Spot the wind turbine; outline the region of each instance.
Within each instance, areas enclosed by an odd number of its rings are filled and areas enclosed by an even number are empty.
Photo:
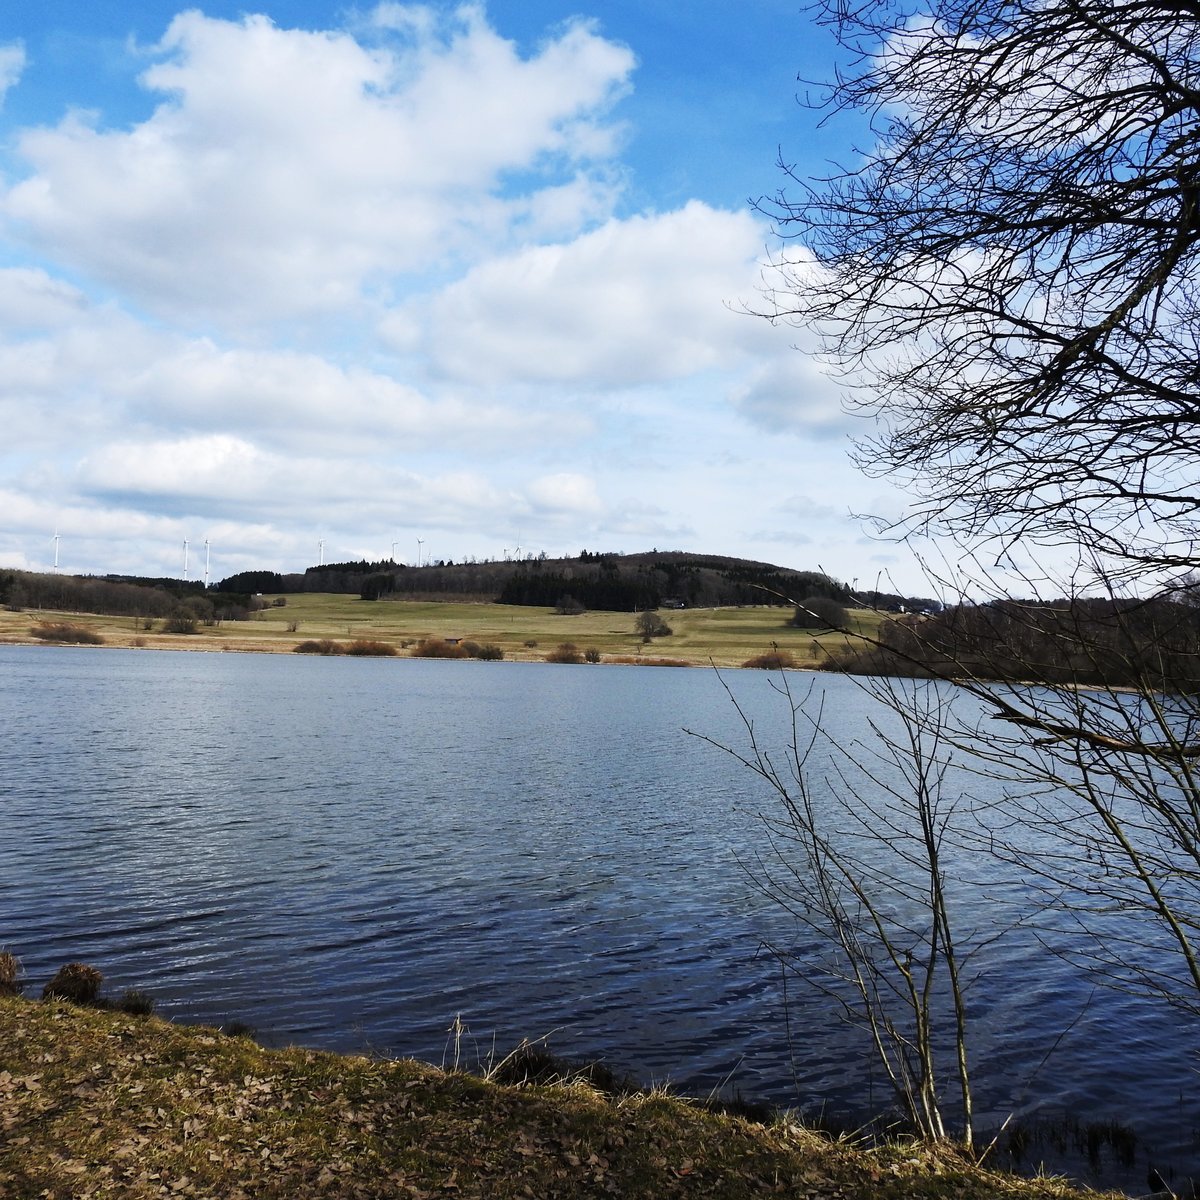
[[[59,556],[60,536],[56,528],[53,538],[54,549],[53,566],[53,571],[57,572],[59,568]]]
[[[395,562],[396,547],[398,543],[397,541],[392,541],[391,546],[391,556],[390,561]]]
[[[189,573],[189,543],[186,537],[183,542],[183,579],[187,581]]]
[[[210,572],[210,543],[207,537],[204,542],[205,550],[204,585],[206,591],[208,589]]]
[[[424,544],[424,539],[417,537],[418,549],[418,567],[422,566],[422,548]]]
[[[324,549],[325,543],[323,539],[318,542],[319,554],[319,565],[324,566]]]

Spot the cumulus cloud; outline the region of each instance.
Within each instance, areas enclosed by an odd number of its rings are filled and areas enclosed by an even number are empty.
[[[796,433],[825,440],[844,439],[862,423],[844,412],[839,386],[829,378],[814,356],[791,349],[767,359],[755,367],[731,389],[730,399],[733,405],[751,423],[771,433]]]
[[[130,129],[105,129],[92,117],[74,111],[52,127],[25,130],[16,145],[31,171],[3,194],[3,212],[33,245],[53,248],[72,266],[125,291],[154,311],[234,326],[349,305],[396,273],[423,270],[545,220],[556,226],[604,207],[610,187],[603,170],[616,136],[606,114],[627,83],[633,55],[580,22],[571,23],[527,59],[490,27],[479,8],[465,7],[442,20],[425,19],[371,46],[345,33],[280,29],[260,15],[232,23],[189,10],[173,20],[141,82],[166,98],[148,119]],[[507,182],[524,173],[523,189]]]
[[[795,499],[830,478],[831,442],[806,455],[805,442],[843,431],[837,395],[820,370],[791,347],[797,333],[742,314],[755,302],[769,230],[755,217],[698,200],[632,213],[616,102],[627,92],[635,57],[584,19],[562,23],[530,51],[500,36],[476,4],[457,9],[385,2],[333,30],[282,29],[263,16],[221,21],[190,10],[175,18],[158,44],[134,49],[153,111],[127,127],[73,107],[8,135],[10,174],[0,184],[0,232],[10,267],[0,269],[0,464],[0,561],[45,565],[59,528],[67,569],[178,572],[182,539],[212,539],[215,578],[252,566],[291,570],[315,560],[318,537],[332,558],[383,557],[394,539],[419,536],[436,555],[496,554],[517,537],[534,552],[655,546],[756,553],[747,540],[797,547],[810,535],[850,545],[842,522]],[[19,76],[24,54],[0,49],[0,96]],[[747,531],[746,507],[765,528]]]
[[[749,214],[726,212],[694,200],[677,211],[613,220],[566,243],[534,246],[481,263],[422,305],[428,347],[437,366],[448,375],[475,381],[525,379],[565,381],[599,387],[666,380],[726,365],[743,352],[753,321],[724,307],[749,288],[765,232]],[[410,312],[392,328],[406,339],[413,339],[415,319]]]

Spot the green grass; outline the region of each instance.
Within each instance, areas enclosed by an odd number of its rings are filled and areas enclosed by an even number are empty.
[[[585,1084],[511,1087],[413,1062],[338,1056],[299,1049],[268,1051],[244,1039],[126,1014],[0,998],[0,1194],[10,1200],[81,1198],[219,1197],[223,1200],[327,1200],[448,1197],[496,1200],[620,1197],[629,1200],[692,1197],[733,1200],[770,1196],[854,1200],[1078,1200],[1088,1194],[1052,1180],[1026,1181],[981,1170],[950,1151],[898,1145],[872,1149],[831,1142],[787,1120],[764,1126],[716,1114],[660,1093],[609,1100]]]
[[[458,638],[501,647],[507,660],[543,660],[559,643],[572,642],[583,650],[594,647],[603,657],[661,658],[701,665],[736,666],[777,646],[793,654],[798,666],[816,666],[824,659],[823,649],[843,642],[841,634],[796,629],[786,624],[791,610],[763,607],[680,610],[663,613],[675,633],[644,646],[634,630],[634,613],[587,612],[576,616],[557,616],[552,610],[477,603],[402,601],[362,601],[356,597],[326,594],[286,596],[286,606],[269,607],[246,622],[227,622],[217,627],[199,627],[193,635],[175,635],[139,629],[134,618],[88,616],[85,623],[110,645],[131,646],[138,641],[150,648],[292,652],[301,642],[328,639],[340,641],[371,640],[391,643],[403,654],[422,638]],[[31,617],[43,621],[72,615],[0,611],[0,642],[30,641]],[[878,628],[880,614],[856,609],[849,617],[856,630],[870,634]]]

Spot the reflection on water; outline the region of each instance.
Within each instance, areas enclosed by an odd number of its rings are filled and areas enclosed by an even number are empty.
[[[686,727],[732,742],[740,731],[727,694],[711,671],[0,647],[0,728],[4,728],[4,835],[0,842],[0,942],[18,951],[36,988],[67,959],[99,964],[113,989],[146,988],[165,1014],[188,1020],[249,1022],[263,1041],[443,1059],[449,1024],[461,1014],[482,1054],[548,1033],[558,1053],[602,1057],[618,1069],[701,1093],[720,1088],[857,1122],[890,1099],[857,1038],[820,997],[790,983],[792,1046],[787,1044],[778,967],[760,948],[765,939],[808,954],[810,947],[741,870],[764,840],[757,815],[771,800],[744,768],[683,732]],[[1131,997],[1098,992],[1027,938],[998,945],[969,996],[976,1041],[975,1079],[984,1120],[1062,1110],[1099,1119],[1134,1117],[1141,1135],[1187,1168],[1194,1141],[1194,1038],[1167,1014]],[[767,744],[786,744],[786,713],[765,674],[744,671],[725,678]],[[821,678],[827,725],[864,737],[868,702],[849,680]]]

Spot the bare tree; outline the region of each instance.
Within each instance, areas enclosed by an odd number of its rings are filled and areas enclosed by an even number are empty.
[[[851,111],[869,118],[869,148],[824,180],[790,179],[761,209],[776,219],[784,249],[767,270],[766,317],[813,328],[848,387],[848,406],[875,419],[856,451],[863,470],[903,482],[916,499],[893,533],[934,532],[951,538],[974,563],[1047,547],[1067,572],[1052,595],[1030,575],[1026,600],[994,595],[983,571],[947,582],[952,603],[944,620],[906,619],[887,627],[857,662],[862,670],[927,676],[979,702],[968,721],[953,704],[936,723],[938,750],[1003,789],[988,827],[932,801],[926,744],[884,740],[883,751],[906,759],[904,804],[918,830],[930,810],[936,850],[952,831],[1013,868],[1044,920],[1045,943],[1103,981],[1200,1011],[1200,643],[1187,614],[1200,556],[1200,1],[1184,0],[932,0],[915,15],[882,0],[823,0],[819,15],[834,27],[849,63],[815,102],[831,120]],[[821,913],[833,945],[894,944],[865,898],[882,882],[931,878],[941,860],[897,846],[887,868],[855,855],[854,845],[879,848],[873,825],[856,829],[857,844],[838,841],[814,821],[812,763],[801,754],[784,780],[757,746],[744,759],[783,797],[786,826],[772,841],[793,865],[800,914]],[[949,935],[945,894],[923,889],[922,946]],[[907,727],[928,728],[919,692],[893,688],[884,700]],[[875,811],[849,771],[839,783],[851,811]]]
[[[870,722],[870,742],[831,736],[824,727],[819,692],[812,687],[797,697],[782,674],[777,689],[790,709],[792,737],[782,756],[761,743],[750,718],[731,696],[746,731],[744,750],[701,736],[759,776],[779,803],[762,814],[769,849],[746,867],[763,891],[817,936],[827,952],[819,964],[780,945],[771,948],[790,973],[828,996],[848,1022],[862,1030],[912,1128],[930,1142],[956,1138],[969,1150],[974,1138],[965,972],[974,954],[995,936],[994,931],[959,931],[952,919],[951,887],[942,857],[953,822],[961,816],[974,827],[971,798],[954,794],[946,779],[951,768],[943,736],[949,720],[948,695],[927,682],[876,680],[879,720]],[[943,1091],[943,1055],[948,1045],[957,1097],[948,1110]]]
[[[949,530],[957,537],[1079,545],[1111,575],[1192,568],[1200,507],[1200,318],[1197,247],[1200,242],[1200,3],[1182,0],[936,0],[908,19],[884,0],[827,0],[818,11],[834,27],[852,62],[816,103],[831,111],[854,109],[871,119],[872,149],[828,179],[809,181],[795,176],[773,201],[760,201],[790,245],[770,274],[766,316],[816,327],[850,385],[850,404],[879,418],[878,431],[858,446],[863,469],[904,479],[918,497],[909,526]]]

